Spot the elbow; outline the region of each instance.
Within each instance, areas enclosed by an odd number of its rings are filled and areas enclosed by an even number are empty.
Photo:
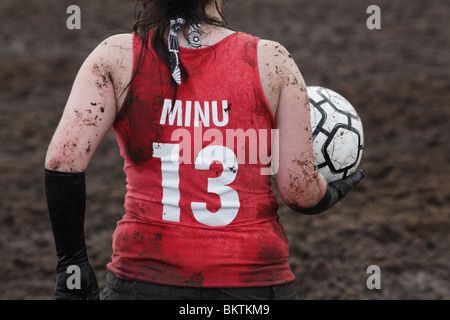
[[[302,180],[302,183],[295,183],[300,180],[295,180],[291,181],[286,185],[279,186],[280,195],[284,202],[288,207],[294,211],[303,213],[302,212],[314,207],[322,200],[326,192],[327,188],[327,184],[325,180],[321,175],[318,176],[321,177],[313,181],[305,182],[308,180]]]
[[[64,171],[62,172],[68,171],[72,171],[67,164],[67,159],[57,156],[58,155],[47,154],[44,165],[46,170],[47,169],[55,171]]]
[[[47,152],[45,159],[44,164],[45,169],[53,170],[54,171],[58,171],[62,165],[62,160],[57,156],[49,149]]]
[[[72,157],[62,152],[53,152],[49,150],[46,156],[44,164],[45,168],[46,169],[54,171],[67,172],[83,172],[86,170],[86,166],[80,161],[76,157]]]
[[[304,212],[304,211],[314,207],[320,202],[321,198],[321,197],[317,196],[309,197],[302,197],[301,195],[297,195],[297,197],[285,197],[287,198],[282,197],[286,205],[292,210],[300,213]]]

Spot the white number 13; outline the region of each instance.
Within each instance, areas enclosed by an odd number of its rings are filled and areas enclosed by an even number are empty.
[[[216,193],[220,198],[221,206],[217,212],[213,213],[207,209],[206,203],[200,202],[191,202],[191,208],[196,220],[201,223],[210,226],[224,226],[230,224],[235,218],[240,207],[239,197],[237,192],[232,188],[228,186],[235,180],[237,173],[238,165],[236,156],[232,150],[223,146],[214,145],[206,147],[200,151],[195,160],[195,169],[200,170],[209,170],[211,164],[215,161],[221,162],[224,168],[221,175],[215,178],[208,178],[208,185],[207,189],[208,193]],[[161,165],[163,196],[162,198],[163,210],[163,220],[175,222],[180,222],[180,209],[179,204],[180,198],[179,181],[180,183],[179,168],[179,144],[157,143],[153,143],[153,157],[161,159]]]

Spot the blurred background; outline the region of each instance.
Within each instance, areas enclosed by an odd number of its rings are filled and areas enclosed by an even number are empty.
[[[234,29],[282,43],[291,53],[299,66],[307,84],[327,87],[341,94],[354,105],[364,122],[365,146],[361,168],[368,170],[365,180],[334,208],[318,216],[303,216],[292,211],[279,200],[279,214],[290,242],[292,269],[296,276],[297,293],[300,299],[450,299],[450,185],[449,181],[450,143],[450,87],[449,78],[450,2],[443,0],[376,0],[372,1],[296,0],[229,0],[226,12]],[[0,299],[52,299],[55,280],[56,256],[45,200],[43,166],[47,146],[59,120],[76,74],[84,59],[103,39],[117,33],[130,32],[134,19],[134,0],[91,1],[79,0],[12,1],[2,0],[0,4]],[[123,214],[124,181],[123,166],[114,137],[110,132],[95,154],[87,173],[87,191],[86,236],[90,261],[95,269],[101,290],[105,284],[106,266],[111,256],[111,237],[117,222]],[[74,4],[81,8],[81,30],[70,30],[66,27],[67,7]],[[381,30],[371,30],[366,27],[368,5],[378,5],[381,10]],[[369,290],[366,285],[369,265],[379,265],[381,272],[381,290]]]

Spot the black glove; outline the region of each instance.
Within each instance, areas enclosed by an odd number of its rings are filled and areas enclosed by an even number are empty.
[[[55,300],[99,300],[99,290],[97,280],[93,270],[87,259],[86,251],[85,250],[73,255],[68,262],[70,264],[66,267],[61,267],[59,262],[58,265],[58,273],[55,290]]]
[[[355,186],[365,177],[365,170],[360,170],[347,177],[337,181],[329,182],[327,185],[327,190],[325,195],[319,203],[312,208],[299,211],[304,214],[311,215],[317,214],[325,211],[329,209],[333,206],[339,201]]]
[[[45,169],[45,188],[50,219],[56,246],[56,251],[58,258],[57,273],[58,273],[55,290],[55,299],[73,300],[86,299],[90,299],[94,300],[99,299],[99,290],[97,280],[88,260],[86,249],[84,233],[84,225],[86,194],[85,173],[70,173],[54,171]]]

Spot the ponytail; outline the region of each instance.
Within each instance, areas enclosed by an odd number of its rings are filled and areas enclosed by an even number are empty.
[[[135,12],[136,20],[133,26],[133,32],[139,37],[142,44],[141,50],[149,50],[149,40],[159,59],[170,69],[170,55],[168,47],[165,42],[165,33],[170,27],[170,21],[174,19],[181,18],[187,26],[194,26],[200,24],[206,24],[215,25],[221,27],[229,28],[228,21],[222,13],[219,4],[219,0],[141,0],[137,2]],[[213,2],[222,19],[217,19],[206,14],[206,6]],[[181,79],[188,79],[188,74],[180,63]],[[176,97],[178,83],[172,77],[171,82],[174,89],[174,97]],[[136,69],[132,81],[136,75],[140,66],[140,61],[138,61]],[[184,28],[184,36],[188,39],[188,28]],[[150,30],[153,30],[151,39],[149,39]],[[141,59],[143,52],[141,52],[140,59]]]

